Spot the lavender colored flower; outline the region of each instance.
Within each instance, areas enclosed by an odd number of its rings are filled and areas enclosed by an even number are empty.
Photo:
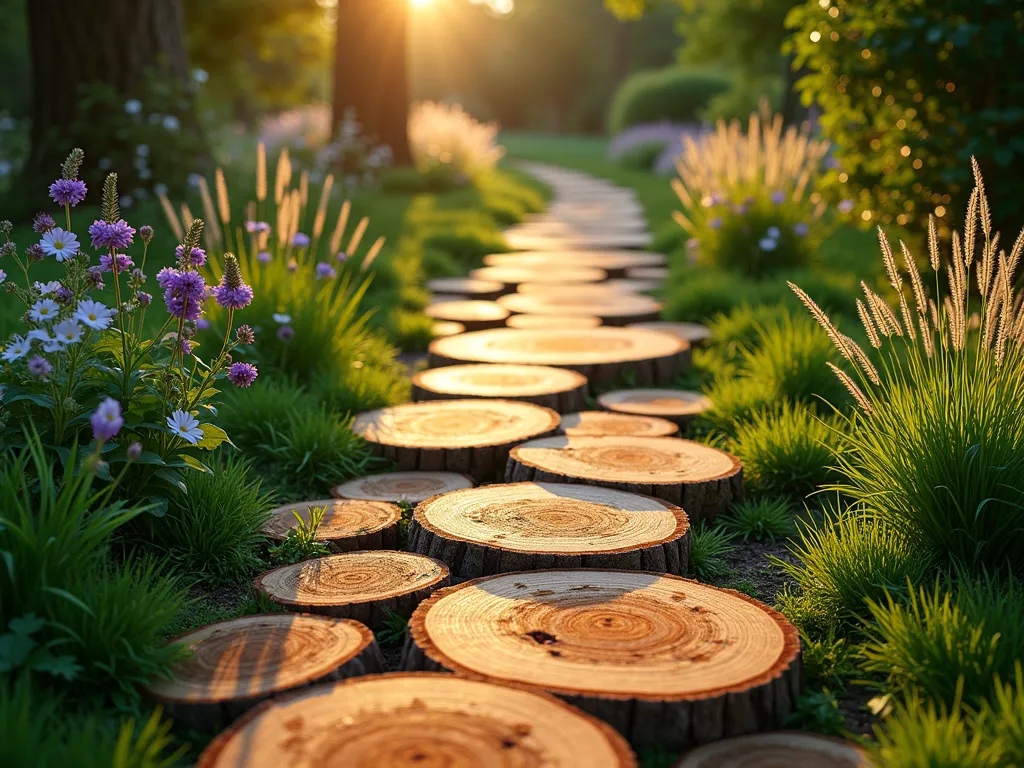
[[[102,272],[111,272],[116,262],[117,272],[124,272],[129,270],[134,264],[133,260],[126,254],[118,254],[113,258],[108,254],[100,255],[99,265]]]
[[[809,226],[805,223],[801,222],[794,225],[793,228],[794,233],[801,237],[803,237],[807,235],[809,231]]]
[[[148,225],[144,225],[139,228],[138,233],[143,242],[148,244],[152,239],[154,235],[154,230],[152,226]]]
[[[227,375],[228,379],[236,386],[242,388],[248,388],[254,382],[258,375],[257,367],[249,363],[241,362],[237,362],[230,365]]]
[[[189,320],[195,320],[201,315],[202,309],[201,305],[206,293],[206,286],[201,275],[193,271],[182,271],[172,268],[163,268],[157,276],[158,283],[165,289],[164,299],[168,312],[177,317]]]
[[[97,220],[89,227],[88,232],[92,239],[92,246],[97,249],[123,250],[131,244],[136,230],[128,225],[126,221],[121,219],[112,223],[101,220]]]
[[[36,214],[33,220],[33,228],[34,232],[42,234],[55,227],[56,227],[56,222],[50,214],[45,212],[41,212]]]
[[[245,324],[236,329],[236,337],[239,343],[245,345],[251,345],[255,343],[255,335],[253,330],[249,325]]]
[[[190,257],[188,261],[189,265],[196,267],[205,266],[207,259],[206,251],[198,247],[192,249]],[[175,255],[178,263],[181,264],[184,256],[184,246],[178,245],[175,250]]]
[[[786,201],[786,196],[785,192],[779,190],[771,193],[770,198],[771,202],[776,205],[779,205]]]
[[[180,341],[180,345],[183,355],[188,356],[192,355],[192,346],[191,342],[187,339],[182,338]]]
[[[338,275],[335,269],[330,263],[324,262],[319,262],[316,267],[316,271],[318,279],[332,279]]]
[[[118,433],[124,422],[120,402],[108,397],[98,406],[91,418],[91,422],[94,438],[100,441],[108,440]]]
[[[151,294],[143,291],[138,291],[136,294],[136,298],[142,308],[145,308],[149,306],[153,298]]]
[[[286,325],[279,328],[276,334],[277,338],[282,341],[287,342],[294,338],[294,329],[290,326]]]
[[[292,245],[299,248],[306,248],[310,243],[310,237],[304,233],[298,232],[293,236]]]
[[[777,240],[781,235],[781,230],[776,226],[772,226],[767,228],[766,233],[767,237]]]
[[[145,274],[138,268],[134,268],[131,273],[131,278],[138,283],[142,283],[146,282],[147,278]]]
[[[27,366],[29,373],[37,378],[44,379],[52,372],[52,366],[44,357],[37,355],[28,361]]]
[[[243,284],[235,288],[231,288],[227,287],[222,284],[214,289],[214,297],[218,304],[225,308],[236,309],[242,309],[250,304],[254,296],[252,288],[247,285]]]
[[[9,241],[0,245],[0,257],[8,256],[16,252],[17,247],[15,243],[11,241]]]
[[[102,289],[104,283],[102,273],[102,269],[98,266],[92,266],[87,271],[87,280],[92,288]]]
[[[768,237],[760,239],[758,244],[762,251],[774,251],[777,247],[778,244],[777,241]]]
[[[28,261],[42,261],[45,257],[45,252],[42,245],[39,243],[34,243],[27,247],[25,254]]]
[[[68,288],[62,285],[54,290],[54,297],[57,302],[63,305],[70,303],[74,297],[74,293]]]
[[[337,261],[342,263],[347,261],[348,257],[346,252],[342,251],[335,256]]]
[[[722,227],[722,218],[716,217],[710,220],[709,220],[708,224],[711,228],[716,230]]]
[[[210,322],[206,319],[201,317],[196,319],[195,324],[196,330],[201,331],[209,330],[212,327]]]
[[[271,254],[267,251],[260,251],[257,255],[257,260],[261,263],[269,263],[272,259]]]
[[[851,213],[855,206],[854,201],[848,199],[844,199],[838,203],[837,208],[840,213],[845,214]]]
[[[251,234],[265,233],[269,233],[271,229],[270,223],[259,221],[250,221],[252,220],[246,222],[246,231]]]
[[[291,259],[287,264],[287,268],[290,273],[295,273],[299,265],[295,259]]]
[[[126,450],[127,457],[131,462],[139,459],[143,450],[141,443],[137,442],[133,442]]]
[[[48,189],[51,197],[58,205],[74,207],[85,199],[87,191],[87,187],[84,181],[77,179],[68,179],[62,178],[53,182]]]

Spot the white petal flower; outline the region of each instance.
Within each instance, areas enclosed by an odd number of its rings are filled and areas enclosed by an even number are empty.
[[[0,271],[0,284],[1,284],[5,281],[7,277],[7,273],[5,271],[1,270]]]
[[[773,251],[777,248],[778,242],[772,238],[766,237],[759,240],[759,247],[764,251]]]
[[[291,323],[292,319],[289,315],[285,314],[279,314],[275,313],[273,316],[274,321],[280,324],[286,324]]]
[[[166,422],[171,432],[175,435],[183,439],[193,445],[197,444],[203,437],[203,432],[199,425],[198,420],[187,411],[177,410],[167,417]]]
[[[80,324],[71,319],[67,319],[53,326],[54,340],[57,344],[66,345],[73,344],[79,342],[82,336],[83,330]]]
[[[78,253],[80,248],[77,236],[58,227],[54,227],[43,234],[40,244],[45,254],[55,256],[58,262],[62,262]]]
[[[52,281],[45,283],[41,283],[37,281],[33,283],[35,288],[39,292],[41,296],[45,296],[51,294],[62,286],[59,281]]]
[[[51,299],[44,298],[33,304],[28,314],[30,319],[36,322],[49,322],[56,318],[59,311],[59,305]]]
[[[25,356],[31,350],[31,342],[20,336],[14,336],[8,344],[0,357],[7,362],[11,362]]]
[[[79,303],[76,311],[74,315],[75,318],[89,327],[98,330],[103,330],[109,327],[116,312],[99,302],[90,300],[84,300]]]
[[[45,343],[53,340],[46,329],[33,329],[26,334],[26,339],[31,342],[38,341]]]

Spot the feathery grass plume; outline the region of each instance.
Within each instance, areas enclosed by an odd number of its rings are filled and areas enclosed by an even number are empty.
[[[292,169],[287,148],[283,148],[279,156],[275,174],[275,193],[274,197],[276,205],[281,206],[284,199],[285,192],[290,182],[292,173]]]
[[[325,179],[322,188],[315,216],[312,235],[314,240],[318,240],[323,232],[326,220],[326,212],[330,199],[331,191],[333,187],[334,177],[332,174],[328,174]]]
[[[160,204],[176,239],[180,242],[184,236],[184,229],[176,214],[170,201],[165,194],[161,193],[158,196]]]
[[[256,198],[261,204],[266,200],[267,192],[267,178],[266,155],[266,150],[264,142],[260,141],[257,146],[256,181]]]
[[[881,384],[877,370],[859,344],[851,338],[847,336],[843,336],[844,341],[854,357],[854,359],[871,382],[875,384]]]
[[[902,239],[899,242],[903,259],[911,281],[911,285],[914,296],[918,314],[927,316],[927,301],[925,292],[921,277],[915,261]]]
[[[358,249],[360,244],[369,224],[369,219],[365,216],[359,223],[353,233],[347,247],[347,251],[350,256],[354,255]]]
[[[861,286],[866,298],[868,306],[881,334],[886,337],[893,335],[902,336],[902,329],[898,319],[881,297],[869,288],[865,282],[861,281]]]
[[[185,268],[189,266],[191,262],[191,254],[194,249],[199,247],[200,242],[204,226],[204,220],[200,219],[194,219],[189,223],[188,228],[182,242],[182,255],[179,261],[179,267]]]
[[[838,350],[848,361],[853,362],[853,354],[846,344],[844,336],[838,332],[824,311],[811,299],[809,295],[792,282],[787,281],[787,285],[793,291],[819,324],[826,332],[829,338]]]
[[[980,167],[977,161],[976,157],[972,156],[971,160],[972,170],[976,187],[978,191],[979,205],[978,213],[980,218],[983,235],[987,241],[991,235],[991,218],[990,211]]]
[[[81,148],[73,148],[61,166],[61,175],[63,179],[68,180],[77,179],[83,162],[84,162],[85,154]]]
[[[859,319],[864,327],[870,343],[873,348],[880,348],[882,343],[879,336],[879,332],[867,310],[863,301],[857,298],[856,305]]]
[[[109,173],[105,178],[102,189],[101,215],[106,222],[111,223],[118,221],[121,217],[119,207],[119,200],[117,186],[117,181],[118,177],[116,173]]]
[[[977,277],[979,292],[983,298],[987,298],[988,293],[992,288],[991,284],[995,267],[996,255],[999,239],[998,231],[991,239],[987,241],[983,251],[981,266],[978,272]]]
[[[936,222],[934,215],[929,214],[928,221],[928,241],[929,259],[932,270],[938,273],[941,261],[938,239],[938,232]]]
[[[329,254],[337,254],[341,249],[341,245],[346,231],[351,209],[350,201],[346,200],[341,207],[337,221],[330,242]]]
[[[974,259],[974,254],[977,237],[977,227],[978,209],[979,191],[976,186],[972,191],[968,203],[964,225],[964,237],[963,241],[965,266],[970,266]]]
[[[826,363],[839,379],[847,390],[853,397],[863,412],[867,415],[872,415],[874,411],[870,403],[864,393],[847,373],[832,363]]]
[[[207,245],[210,250],[219,249],[223,241],[221,232],[217,217],[217,212],[211,194],[210,189],[205,177],[200,176],[199,181],[199,185],[203,209],[204,219],[209,225],[206,231]]]
[[[183,225],[186,230],[190,226],[194,219],[194,217],[187,203],[181,203],[181,220]]]
[[[373,244],[367,252],[360,267],[361,271],[365,271],[369,269],[383,248],[385,243],[385,238],[381,235]]]
[[[218,209],[221,223],[226,227],[230,221],[231,217],[231,211],[227,185],[225,179],[222,169],[218,167],[215,172],[215,187],[217,195]]]
[[[918,324],[926,356],[931,358],[934,353],[934,340],[932,334],[932,330],[928,323],[927,316],[918,315]],[[881,381],[872,380],[872,383],[879,384]]]

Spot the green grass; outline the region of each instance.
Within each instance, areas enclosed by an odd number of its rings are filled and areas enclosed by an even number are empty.
[[[712,527],[703,523],[691,530],[691,548],[688,568],[691,574],[702,580],[720,579],[729,575],[731,570],[725,558],[736,549],[732,535],[722,524]]]
[[[750,540],[775,542],[776,538],[786,538],[795,531],[791,509],[787,500],[780,498],[766,497],[754,500],[747,500],[733,505],[722,521],[725,529],[746,542]]]

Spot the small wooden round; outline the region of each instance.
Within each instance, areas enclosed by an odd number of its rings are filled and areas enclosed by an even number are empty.
[[[627,277],[630,270],[637,269],[663,268],[667,258],[662,254],[634,250],[614,251],[602,251],[535,251],[494,254],[483,257],[486,266],[536,266],[556,268],[571,267],[586,267],[604,269],[609,279]]]
[[[358,499],[374,501],[403,502],[414,505],[426,499],[439,494],[471,487],[475,484],[472,478],[462,474],[446,472],[409,471],[403,472],[382,473],[358,478],[336,486],[332,492],[335,496],[345,499]]]
[[[613,726],[636,746],[678,749],[723,738],[780,728],[800,695],[800,641],[797,629],[779,613],[745,595],[665,574],[625,571],[580,569],[521,572],[480,578],[435,593],[419,606],[410,621],[402,668],[410,670],[446,670],[468,678],[550,692],[563,697]]]
[[[621,414],[602,411],[583,411],[564,415],[557,433],[570,436],[581,436],[626,435],[652,437],[668,437],[678,435],[679,429],[677,425],[665,419],[654,417]]]
[[[325,514],[315,533],[315,539],[326,545],[334,552],[376,549],[391,549],[398,545],[398,530],[402,511],[394,504],[378,501],[325,499],[288,504],[275,508],[261,530],[269,537],[279,541],[286,539],[291,531],[296,529],[300,521],[307,524],[313,509],[325,508]]]
[[[606,279],[607,275],[605,271],[594,268],[568,268],[554,269],[538,267],[484,267],[470,272],[471,278],[498,282],[503,285],[503,293],[513,293],[520,283],[533,283],[537,282],[560,285],[597,283]]]
[[[466,398],[500,398],[532,403],[552,409],[559,413],[574,411],[584,406],[587,390],[587,378],[572,370],[542,366],[473,364],[430,369],[417,373],[412,380],[413,401],[420,402]]]
[[[720,741],[695,748],[682,757],[674,768],[776,768],[781,765],[790,768],[869,768],[870,764],[863,750],[851,743],[841,739],[804,732],[792,731],[778,731],[770,733],[754,734]]]
[[[685,573],[689,560],[689,522],[683,510],[660,500],[605,488],[563,484],[520,483],[507,485],[494,485],[450,493],[430,499],[417,506],[410,529],[409,550],[441,559],[461,579],[512,571],[583,567]]]
[[[274,569],[258,576],[254,582],[255,589],[289,611],[319,614],[336,618],[356,619],[377,630],[384,626],[391,612],[407,614],[433,591],[449,584],[449,570],[443,563],[417,554],[390,550],[378,550],[346,553],[308,560]]]
[[[424,311],[427,316],[437,320],[456,322],[464,326],[467,331],[485,330],[491,328],[503,327],[510,311],[491,301],[463,300],[429,304]]]
[[[436,294],[452,294],[465,296],[481,300],[493,300],[502,294],[502,284],[498,282],[459,277],[449,277],[445,278],[438,278],[427,281],[426,286],[429,291]]]
[[[699,392],[670,389],[635,389],[633,390],[620,390],[603,393],[597,397],[597,404],[605,410],[632,415],[654,416],[670,420],[684,428],[698,415],[712,406],[710,400]]]
[[[400,768],[404,766],[526,768],[585,766],[589,768],[636,768],[637,763],[626,741],[608,725],[552,696],[442,674],[420,673],[373,675],[318,688],[256,709],[215,738],[201,755],[196,768],[323,768],[330,765],[349,768]]]
[[[705,344],[711,339],[712,333],[709,328],[701,324],[681,322],[672,322],[658,321],[632,324],[630,327],[638,328],[667,333],[688,342],[692,346],[700,346]]]
[[[554,410],[530,403],[495,399],[458,399],[405,404],[359,414],[352,423],[352,431],[366,440],[375,454],[396,462],[398,470],[450,471],[469,475],[481,483],[490,480],[504,468],[511,447],[531,438],[551,433],[557,428],[560,418]],[[501,328],[502,333],[530,333]],[[458,339],[473,333],[449,338]]]
[[[563,315],[569,317],[579,315],[600,317],[604,325],[619,326],[658,318],[663,304],[648,297],[630,293],[620,293],[597,297],[576,294],[570,286],[561,291],[538,294],[516,293],[501,297],[498,301],[499,305],[512,313],[525,314]]]
[[[563,315],[533,314],[511,315],[506,321],[506,327],[526,330],[537,329],[581,329],[594,328],[602,326],[601,317],[581,315],[569,316]]]
[[[531,440],[511,450],[505,482],[566,482],[599,485],[657,497],[682,507],[693,522],[712,519],[743,495],[742,465],[735,456],[703,444],[677,438],[617,436],[573,437],[566,436]]]
[[[164,706],[176,721],[206,731],[224,725],[264,699],[320,682],[343,679],[383,670],[383,659],[371,631],[359,622],[317,616],[288,614],[260,614],[213,623],[172,641],[188,648],[192,655],[173,666],[171,678],[156,681],[143,688],[147,695]]]
[[[457,335],[466,332],[465,326],[460,323],[448,321],[435,321],[432,325],[432,333],[435,338]]]

